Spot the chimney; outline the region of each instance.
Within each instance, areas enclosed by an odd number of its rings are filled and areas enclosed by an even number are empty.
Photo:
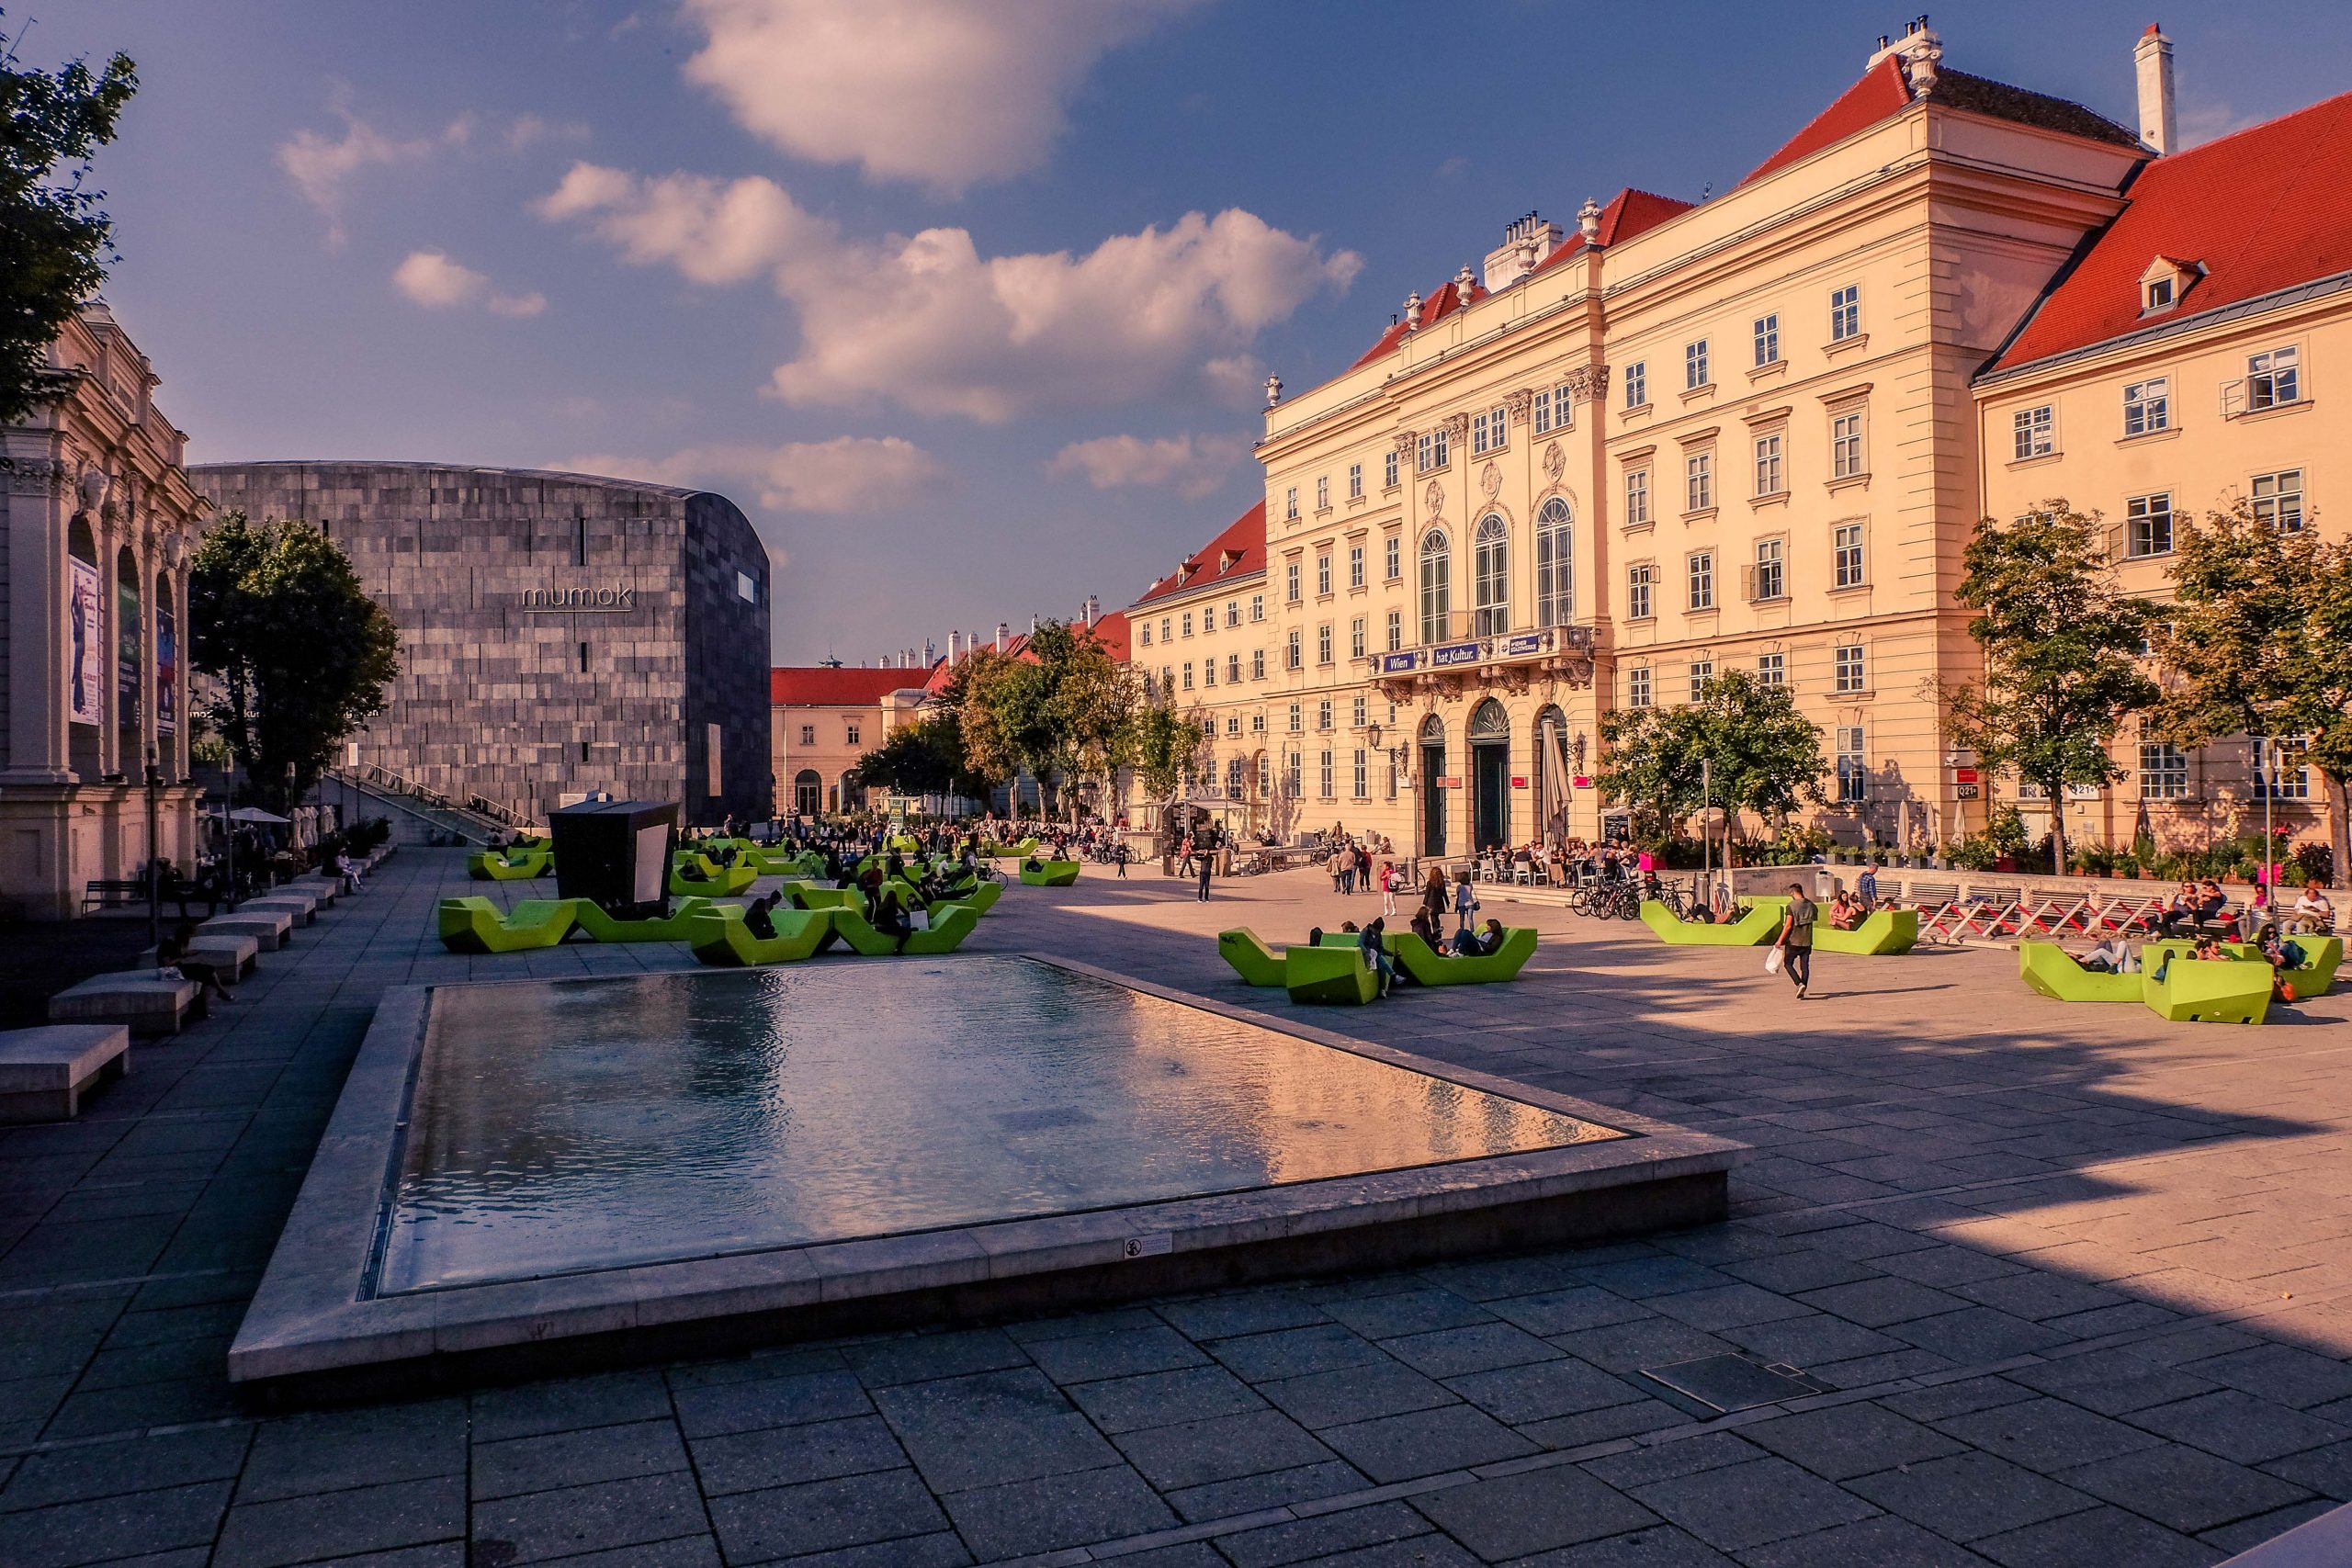
[[[1101,616],[1099,596],[1089,594],[1083,602],[1081,615],[1083,624],[1091,628],[1097,624]]]
[[[948,657],[951,664],[961,657],[962,634],[958,631],[951,629],[948,649]]]
[[[1011,636],[1011,627],[1009,623],[1000,621],[996,631],[995,650],[1001,653],[1007,650]]]
[[[2140,138],[2160,154],[2167,154],[2177,147],[2172,43],[2153,21],[2134,46]]]
[[[1491,294],[1531,274],[1559,244],[1565,236],[1558,227],[1532,211],[1508,227],[1501,246],[1487,254],[1484,268],[1484,286]]]
[[[922,668],[928,669],[937,662],[938,655],[936,643],[928,637],[922,649]]]

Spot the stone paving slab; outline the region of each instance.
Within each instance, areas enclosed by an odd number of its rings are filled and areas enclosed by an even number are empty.
[[[1997,951],[1825,960],[1804,1005],[1738,955],[1666,951],[1637,929],[1524,907],[1545,942],[1518,985],[1300,1016],[1316,1026],[1738,1139],[1760,1153],[1735,1176],[1730,1223],[1616,1245],[1151,1302],[1124,1310],[855,1339],[328,1411],[257,1415],[230,1398],[221,1362],[376,1004],[394,986],[692,966],[683,947],[571,947],[505,958],[449,955],[428,933],[433,901],[468,886],[457,853],[400,855],[199,1022],[86,1100],[80,1123],[0,1131],[0,1562],[449,1564],[967,1563],[1027,1556],[1160,1568],[1317,1561],[1685,1568],[2215,1562],[2352,1498],[2352,998],[2279,1009],[2261,1030],[2180,1025],[2033,998]],[[1309,873],[1223,885],[1208,906],[1156,876],[1010,893],[970,945],[1072,955],[1191,993],[1282,1014],[1290,1005],[1236,986],[1210,940],[1234,923],[1279,938],[1376,910]],[[1642,1376],[1643,1370],[1727,1352],[1788,1363],[1827,1390],[1724,1416]]]

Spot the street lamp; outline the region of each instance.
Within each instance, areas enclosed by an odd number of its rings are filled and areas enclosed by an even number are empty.
[[[147,749],[144,773],[148,849],[148,899],[150,906],[151,946],[160,947],[160,903],[161,888],[159,850],[159,813],[158,794],[162,780],[156,748],[151,746]]]

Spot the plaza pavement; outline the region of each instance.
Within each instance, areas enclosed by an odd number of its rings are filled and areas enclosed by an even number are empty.
[[[457,852],[408,850],[278,955],[213,1021],[134,1054],[134,1072],[67,1125],[0,1130],[0,1565],[355,1564],[956,1564],[1025,1557],[1159,1567],[1521,1563],[1555,1568],[1882,1568],[1995,1562],[2014,1568],[2211,1563],[2352,1496],[2352,998],[2283,1010],[2262,1030],[2166,1024],[2141,1007],[2060,1007],[2024,991],[2007,952],[1939,950],[1892,961],[1820,956],[1815,1000],[1799,1004],[1753,952],[1666,951],[1642,930],[1492,902],[1487,911],[1546,933],[1520,985],[1403,995],[1375,1010],[1315,1012],[1317,1024],[1739,1138],[1758,1152],[1734,1177],[1730,1223],[1623,1244],[1151,1303],[1077,1316],[981,1325],[264,1418],[230,1399],[222,1359],[378,997],[388,985],[690,965],[683,947],[581,947],[491,959],[447,955],[429,933],[432,901],[465,886]],[[1069,890],[1012,888],[971,946],[1056,953],[1281,1015],[1287,1001],[1236,984],[1208,936],[1240,923],[1278,942],[1378,908],[1306,872],[1221,884],[1211,904],[1143,869],[1125,884],[1090,872]],[[1796,1368],[1824,1392],[1722,1416],[1640,1376],[1642,1370],[1732,1351]]]

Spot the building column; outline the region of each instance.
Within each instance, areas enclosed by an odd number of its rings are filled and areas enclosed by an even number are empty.
[[[9,756],[5,780],[18,784],[71,783],[65,687],[70,667],[66,644],[70,626],[65,599],[68,590],[67,536],[74,485],[71,473],[48,441],[11,441],[2,449],[14,464],[0,480],[8,486],[8,580]]]

